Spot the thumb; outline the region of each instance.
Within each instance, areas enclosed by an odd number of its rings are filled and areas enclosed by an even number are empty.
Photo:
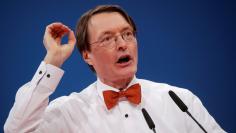
[[[69,31],[68,40],[68,44],[72,46],[74,46],[76,42],[76,39],[73,31],[71,30]]]

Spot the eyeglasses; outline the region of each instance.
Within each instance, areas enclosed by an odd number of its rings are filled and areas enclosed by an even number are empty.
[[[121,36],[124,41],[129,42],[135,42],[136,40],[136,33],[134,31],[130,30],[125,30],[125,31],[121,33],[118,35],[107,34],[101,37],[101,38],[97,41],[89,44],[92,45],[96,44],[100,47],[111,48],[115,47],[119,36]]]

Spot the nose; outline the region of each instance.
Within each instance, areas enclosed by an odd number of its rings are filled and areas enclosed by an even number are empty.
[[[123,36],[117,36],[117,38],[115,40],[116,44],[116,48],[119,50],[122,50],[123,51],[127,49],[127,42],[121,37]]]

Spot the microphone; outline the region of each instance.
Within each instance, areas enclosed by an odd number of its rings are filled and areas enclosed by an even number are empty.
[[[156,133],[155,126],[154,122],[153,121],[147,112],[144,108],[142,108],[142,112],[145,119],[150,129],[153,130],[154,133]]]
[[[199,122],[192,116],[190,112],[188,112],[188,108],[183,102],[174,92],[170,90],[169,93],[169,94],[172,99],[176,104],[182,111],[187,113],[196,123],[205,133],[207,133],[207,132]]]

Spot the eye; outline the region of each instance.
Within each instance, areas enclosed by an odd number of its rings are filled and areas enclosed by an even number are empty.
[[[124,35],[127,37],[133,37],[133,32],[131,31],[127,31],[123,33],[125,34]]]
[[[112,36],[108,35],[110,36],[106,36],[101,39],[101,43],[106,42],[108,42],[112,40]]]

